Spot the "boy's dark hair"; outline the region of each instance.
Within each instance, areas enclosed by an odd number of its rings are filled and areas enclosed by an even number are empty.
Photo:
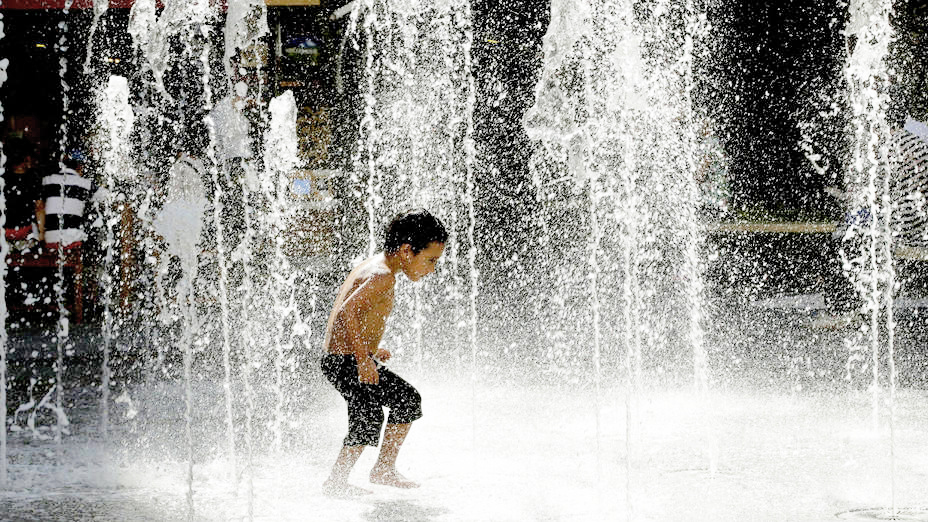
[[[388,253],[395,253],[405,244],[409,244],[412,248],[413,253],[417,254],[426,248],[431,242],[446,243],[448,239],[448,233],[440,220],[424,209],[414,209],[395,216],[386,227],[384,250]]]

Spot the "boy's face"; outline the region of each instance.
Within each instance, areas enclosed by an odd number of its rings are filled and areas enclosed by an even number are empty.
[[[406,276],[413,281],[417,281],[434,271],[437,263],[444,251],[445,247],[445,243],[431,242],[428,246],[417,254],[412,253],[411,247],[407,244],[402,247],[409,250],[409,258],[403,270]]]

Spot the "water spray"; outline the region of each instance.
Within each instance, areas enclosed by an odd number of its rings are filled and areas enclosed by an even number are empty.
[[[6,292],[8,269],[6,261],[10,251],[10,246],[4,233],[0,238],[0,294],[0,407],[2,411],[0,418],[0,487],[6,488],[8,480],[7,431],[7,365],[8,339],[7,324],[8,312],[6,302]],[[5,194],[6,174],[6,163],[7,159],[3,151],[3,143],[0,141],[0,227],[5,228],[7,217],[7,204]],[[8,58],[0,58],[0,88],[7,81]],[[3,13],[0,13],[0,40],[5,36],[3,29]],[[0,121],[3,121],[3,108],[0,104]]]

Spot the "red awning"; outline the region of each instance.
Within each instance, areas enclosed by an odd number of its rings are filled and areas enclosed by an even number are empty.
[[[65,0],[3,0],[0,8],[7,9],[33,10],[38,9],[63,9],[65,5]],[[93,7],[93,0],[74,0],[71,5],[71,9],[85,9]],[[112,8],[130,8],[134,0],[110,0],[109,5]]]
[[[55,9],[59,10],[64,9],[66,0],[0,0],[0,9],[34,10],[43,9]],[[109,0],[109,8],[131,8],[135,0]],[[73,0],[70,9],[88,9],[93,8],[93,0]],[[157,0],[158,9],[163,7],[162,0]],[[219,0],[219,2],[225,5],[225,0]],[[211,3],[216,3],[217,0],[211,0]]]
[[[23,10],[55,9],[60,10],[64,9],[66,0],[0,0],[0,10],[10,9]],[[264,0],[267,6],[289,6],[293,7],[306,6],[319,6],[321,0]],[[135,0],[109,0],[109,8],[131,8]],[[70,9],[88,9],[93,8],[93,0],[73,0]],[[224,11],[227,6],[227,0],[210,0],[210,4],[219,5]],[[157,0],[157,8],[163,8],[163,0]]]

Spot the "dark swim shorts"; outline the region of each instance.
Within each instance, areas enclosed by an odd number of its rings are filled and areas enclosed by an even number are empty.
[[[359,381],[357,363],[354,355],[326,354],[321,361],[322,372],[347,402],[349,426],[348,434],[344,440],[344,446],[354,446],[361,445],[378,446],[384,416],[383,407],[389,408],[390,412],[387,422],[391,424],[403,424],[410,423],[422,417],[421,398],[417,390],[406,381],[382,365],[378,364],[379,383],[375,385],[363,384]]]

